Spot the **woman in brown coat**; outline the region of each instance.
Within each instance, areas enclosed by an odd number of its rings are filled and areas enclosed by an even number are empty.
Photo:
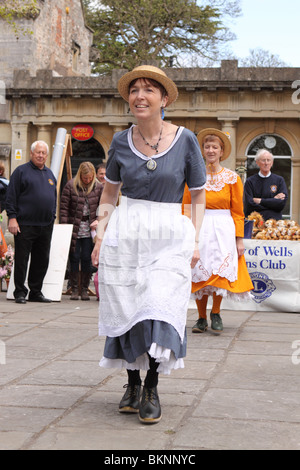
[[[96,213],[102,192],[103,186],[97,181],[95,168],[91,162],[82,162],[74,179],[70,180],[63,189],[60,206],[60,222],[63,224],[73,224],[72,239],[70,253],[70,264],[71,270],[70,275],[70,279],[72,291],[71,300],[78,300],[79,271],[81,275],[81,300],[89,300],[88,291],[89,283],[91,275],[91,255],[93,248],[93,241],[91,237],[90,225],[97,219]]]

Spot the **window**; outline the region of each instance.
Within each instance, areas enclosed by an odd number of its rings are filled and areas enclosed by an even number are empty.
[[[100,163],[102,163],[105,159],[105,153],[103,147],[94,137],[86,141],[78,141],[72,138],[72,148],[73,152],[72,161],[72,171],[73,177],[75,176],[81,163],[85,161],[91,162],[95,167]]]
[[[290,218],[291,208],[291,192],[292,170],[291,160],[292,152],[290,145],[280,136],[273,134],[264,134],[256,138],[249,146],[247,152],[247,160],[246,164],[247,174],[247,178],[258,172],[258,168],[255,162],[254,157],[259,149],[265,149],[271,152],[274,157],[274,163],[271,171],[282,176],[285,180],[288,191],[288,200],[283,213],[283,218],[287,219]]]
[[[75,72],[79,71],[78,70],[79,57],[81,53],[81,48],[73,39],[72,44],[72,70]]]

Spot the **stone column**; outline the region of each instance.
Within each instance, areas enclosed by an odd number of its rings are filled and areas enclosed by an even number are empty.
[[[291,194],[292,198],[291,211],[291,219],[297,221],[299,224],[300,220],[300,187],[299,183],[300,179],[300,157],[293,157],[292,160],[292,185],[291,183],[292,190]]]
[[[109,122],[109,126],[112,128],[113,134],[113,135],[118,132],[120,132],[128,128],[128,126],[129,125],[120,123],[112,122],[113,121]],[[109,144],[109,148],[111,143],[111,141]],[[106,163],[106,160],[105,161]]]
[[[120,123],[116,124],[111,122],[109,122],[109,127],[110,125],[113,129],[113,133],[119,132],[125,130],[128,126],[125,124],[118,124]]]
[[[231,143],[232,149],[231,153],[228,159],[224,162],[224,166],[234,171],[235,171],[236,167],[236,147],[237,149],[236,140],[236,128],[237,122],[240,118],[218,118],[218,121],[220,121],[222,126],[222,131],[229,134]]]
[[[20,123],[13,121],[11,122],[12,129],[12,140],[11,163],[11,174],[15,169],[16,167],[29,161],[30,157],[30,149],[31,143],[28,136],[29,127],[27,123]]]
[[[241,179],[243,183],[244,184],[245,184],[247,177],[246,164],[247,160],[247,156],[240,156],[236,155],[236,166],[235,171],[237,172]]]
[[[49,154],[46,162],[46,166],[50,168],[51,162],[51,157],[53,149],[52,144],[52,124],[48,123],[46,124],[38,124],[37,127],[37,140],[41,140],[46,142],[48,144],[49,148]]]

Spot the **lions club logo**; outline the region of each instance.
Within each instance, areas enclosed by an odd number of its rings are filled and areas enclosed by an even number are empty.
[[[276,288],[273,282],[266,274],[258,272],[253,272],[255,273],[250,273],[250,275],[252,282],[254,286],[254,290],[250,292],[253,297],[253,299],[256,303],[260,303],[269,298],[276,289]]]
[[[277,191],[277,186],[275,185],[271,185],[270,189],[272,193],[276,193]]]
[[[53,186],[54,184],[53,180],[50,178],[48,180],[49,184]]]

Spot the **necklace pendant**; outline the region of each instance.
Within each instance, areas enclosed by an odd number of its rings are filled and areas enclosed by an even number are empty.
[[[148,160],[147,164],[147,168],[152,171],[154,171],[156,169],[157,165],[156,161],[152,159]]]
[[[158,153],[158,143],[154,145],[150,145],[150,147],[154,150],[155,150],[156,153]]]
[[[162,120],[162,124],[159,136],[159,138],[156,144],[152,145],[148,142],[146,140],[140,130],[138,126],[137,129],[139,133],[145,144],[146,145],[153,149],[157,153],[158,153],[158,149],[160,141],[161,141],[163,128],[163,122]],[[155,166],[153,169],[153,171],[156,167],[156,163]]]

